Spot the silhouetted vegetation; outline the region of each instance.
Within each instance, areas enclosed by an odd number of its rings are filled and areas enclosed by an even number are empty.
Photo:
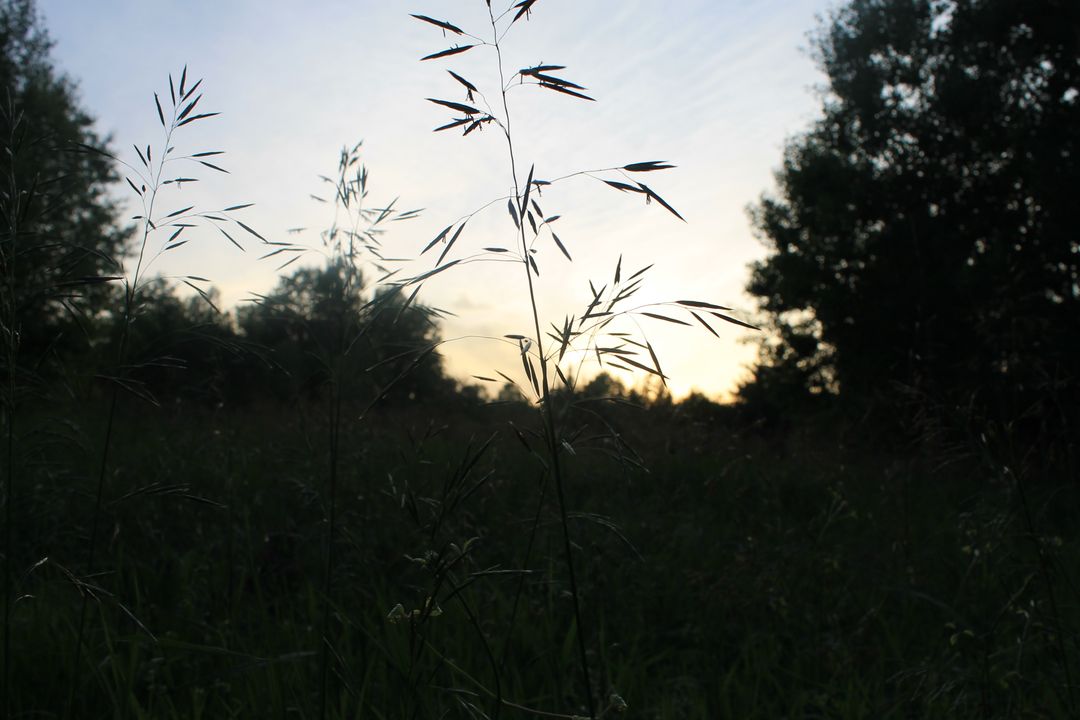
[[[32,0],[12,0],[0,6],[0,131],[6,151],[0,159],[4,194],[0,209],[5,229],[12,234],[2,258],[7,308],[17,314],[19,325],[5,328],[16,335],[19,352],[26,362],[39,365],[50,350],[79,348],[84,331],[98,319],[111,286],[100,278],[117,275],[116,259],[122,256],[131,238],[106,190],[120,178],[105,156],[87,149],[104,149],[104,143],[92,130],[92,120],[78,104],[74,83],[53,68],[49,53],[51,43],[44,29],[39,26]]]
[[[775,194],[751,211],[769,252],[748,281],[763,316],[759,362],[731,405],[696,394],[674,399],[648,330],[660,323],[706,332],[745,323],[724,306],[697,299],[631,306],[648,272],[615,260],[573,317],[544,319],[535,296],[541,270],[572,262],[575,247],[552,232],[557,217],[539,191],[556,181],[600,181],[678,222],[682,215],[639,178],[674,166],[654,160],[542,180],[543,158],[521,164],[528,140],[511,131],[510,84],[568,103],[594,99],[557,64],[504,68],[502,45],[545,5],[535,0],[491,4],[483,31],[419,14],[438,46],[416,50],[427,62],[487,51],[503,85],[488,90],[453,72],[445,80],[458,99],[432,101],[454,116],[437,130],[496,131],[507,140],[506,195],[440,229],[407,273],[383,257],[382,242],[400,220],[427,221],[421,213],[376,201],[360,144],[344,147],[322,197],[329,221],[314,243],[274,240],[238,217],[249,203],[193,209],[172,195],[177,185],[222,175],[221,150],[185,150],[183,128],[215,116],[200,103],[205,88],[184,69],[148,103],[165,141],[135,145],[138,161],[126,166],[89,129],[91,121],[49,58],[49,41],[30,0],[0,0],[0,78],[4,82],[0,167],[4,621],[0,715],[6,718],[453,718],[1066,718],[1080,711],[1080,545],[1076,448],[1080,245],[1067,211],[1080,183],[1080,9],[1066,2],[851,0],[820,27],[813,44],[828,79],[820,121],[789,143]],[[502,262],[519,276],[526,331],[505,333],[521,364],[481,371],[482,388],[448,376],[440,356],[442,310],[424,305],[426,280],[480,261]],[[280,274],[273,290],[229,309],[204,277],[158,278],[146,268],[198,231],[251,253]],[[489,210],[506,224],[503,245],[471,237],[470,221]],[[114,183],[144,210],[127,227],[105,194]],[[582,357],[604,369],[638,372],[636,383],[579,372]]]
[[[1080,251],[1071,210],[1080,180],[1080,71],[1078,67],[1080,8],[1069,2],[857,0],[839,10],[814,39],[818,60],[828,79],[820,121],[788,145],[776,197],[767,197],[753,211],[754,222],[772,252],[754,268],[749,287],[778,331],[779,341],[764,345],[758,379],[763,388],[746,389],[747,399],[773,384],[779,392],[835,393],[854,403],[895,405],[902,395],[915,395],[941,404],[968,406],[997,420],[1019,421],[1026,414],[1045,419],[1063,412],[1075,422],[1080,345],[1074,327],[1080,300]]]

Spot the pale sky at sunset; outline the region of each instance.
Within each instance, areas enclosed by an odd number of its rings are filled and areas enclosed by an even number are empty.
[[[459,132],[430,132],[454,116],[424,98],[464,101],[463,89],[445,71],[450,68],[495,96],[495,52],[485,47],[441,60],[419,62],[420,57],[464,41],[409,17],[410,12],[446,20],[487,39],[491,32],[482,0],[319,0],[307,3],[267,0],[39,0],[58,66],[80,84],[81,102],[123,156],[135,156],[131,145],[162,142],[152,93],[168,96],[168,73],[204,78],[200,110],[222,112],[176,139],[185,151],[222,150],[229,176],[206,172],[165,202],[208,209],[253,202],[239,217],[270,239],[305,239],[315,246],[329,210],[308,197],[321,191],[318,175],[334,175],[339,148],[363,139],[374,204],[400,197],[400,208],[424,208],[420,218],[394,225],[384,244],[397,257],[414,257],[443,227],[509,191],[512,184],[504,140],[493,127],[463,138]],[[559,75],[585,86],[598,103],[588,103],[530,86],[509,94],[520,174],[534,162],[540,178],[652,160],[669,160],[677,169],[638,176],[687,218],[683,224],[659,206],[584,177],[550,188],[542,195],[544,213],[561,215],[556,230],[575,259],[571,265],[549,241],[538,244],[542,308],[552,322],[582,309],[589,299],[588,280],[608,282],[620,254],[630,272],[653,262],[641,300],[703,299],[735,307],[745,319],[753,303],[743,292],[748,265],[765,251],[752,235],[744,208],[772,187],[785,139],[805,128],[816,117],[820,76],[806,50],[807,33],[833,4],[824,0],[537,0],[530,21],[517,24],[502,42],[508,72],[542,63],[567,66]],[[444,337],[532,333],[520,264],[459,267],[426,283],[420,300],[458,314],[443,326]],[[643,323],[678,396],[695,387],[717,398],[731,390],[755,352],[739,327],[716,324],[719,340],[702,329]],[[210,277],[228,305],[274,286],[274,262],[257,260],[263,251],[254,240],[243,254],[214,232],[203,232],[155,269],[165,273]],[[450,371],[462,376],[520,369],[514,357],[486,340],[463,340],[443,346]],[[502,202],[477,217],[458,239],[463,253],[486,246],[512,244],[515,230]],[[411,266],[416,274],[432,267],[431,252]],[[293,227],[309,227],[307,235],[285,235]]]

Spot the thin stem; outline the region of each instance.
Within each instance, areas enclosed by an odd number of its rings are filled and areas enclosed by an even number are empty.
[[[467,680],[481,692],[490,697],[494,697],[494,693],[452,660],[443,654],[430,642],[424,639],[425,646],[442,662],[453,671]],[[562,720],[579,720],[580,716],[539,710],[504,699],[500,703],[509,708],[539,717],[548,718],[554,718]],[[610,705],[596,717],[601,718],[616,706]]]
[[[547,365],[543,349],[543,340],[537,299],[529,259],[529,248],[523,220],[518,223],[523,256],[523,269],[527,276],[530,306],[535,330],[535,338],[542,376],[540,409],[559,503],[560,518],[563,534],[564,551],[568,572],[575,619],[575,624],[582,674],[585,688],[589,717],[595,720],[596,716],[584,637],[579,591],[576,579],[566,506],[557,430],[554,414],[552,410]],[[496,21],[489,4],[489,16],[492,26],[500,80],[500,88],[505,120],[505,131],[514,187],[514,199],[521,197],[521,190],[517,174],[503,63]]]
[[[355,250],[354,240],[365,217],[365,211],[361,204],[366,194],[359,179],[352,181],[346,175],[351,154],[343,150],[339,170],[340,176],[332,223],[324,238],[332,256],[331,265],[335,276],[331,292],[337,293],[337,322],[336,335],[328,348],[330,379],[330,406],[329,410],[330,444],[329,490],[323,601],[322,640],[320,651],[320,719],[325,720],[328,710],[330,633],[337,525],[337,490],[339,471],[342,425],[343,385],[345,381],[345,358],[358,336],[349,338],[352,330],[350,301],[355,283],[358,293],[362,280]],[[346,217],[352,224],[352,231],[346,231],[349,245],[347,250],[339,237],[339,214],[343,211],[349,213],[349,203],[357,202],[357,210]],[[345,273],[339,284],[336,274],[340,272]]]
[[[8,146],[11,153],[9,171],[9,189],[8,228],[10,248],[7,257],[3,258],[6,271],[7,294],[4,310],[7,316],[4,320],[6,334],[7,368],[7,393],[4,404],[6,431],[6,476],[4,500],[4,610],[3,673],[0,683],[3,700],[2,706],[5,716],[10,715],[11,612],[14,588],[12,527],[15,471],[14,453],[15,421],[15,367],[18,351],[18,336],[16,332],[16,279],[14,263],[20,205],[17,180],[15,174],[15,127],[14,122],[10,130]],[[8,115],[14,121],[14,110],[9,101]]]
[[[11,606],[14,589],[13,569],[12,510],[14,495],[15,465],[14,461],[15,405],[14,400],[15,386],[14,379],[15,341],[12,337],[8,339],[8,399],[6,403],[7,439],[7,451],[4,523],[4,552],[5,556],[4,579],[4,631],[2,691],[5,714],[9,713],[10,695],[9,688],[11,649]]]
[[[326,720],[329,673],[329,638],[332,586],[334,566],[334,544],[336,532],[336,496],[340,439],[341,409],[341,392],[336,372],[331,381],[330,435],[329,501],[323,608],[322,637],[320,660],[320,718]]]
[[[1076,709],[1076,700],[1074,695],[1072,678],[1059,609],[1048,562],[1042,544],[1035,532],[1035,527],[1028,503],[1023,481],[1020,473],[1013,473],[1006,467],[1006,471],[1013,475],[1018,493],[1028,535],[1034,545],[1040,574],[1046,587],[1047,594],[1051,609],[1057,643],[1065,678],[1066,692],[1071,713],[1074,714]]]
[[[99,531],[99,524],[108,459],[118,398],[118,388],[114,385],[111,396],[99,469],[88,549],[87,572],[91,570],[94,564]],[[71,683],[65,716],[71,718],[77,692],[79,672],[90,593],[80,587],[82,598],[81,602]]]
[[[143,226],[143,235],[139,251],[135,270],[128,288],[128,298],[125,310],[125,327],[130,319],[129,313],[138,289],[138,284],[143,265],[149,234],[152,228],[152,216],[157,194],[160,188],[160,179],[164,164],[164,158],[159,163],[151,190],[151,197],[149,206],[146,211]],[[169,148],[173,131],[175,130],[175,118],[167,131],[163,147]]]
[[[456,584],[451,577],[449,581],[456,597],[481,641],[487,658],[492,669],[495,684],[494,697],[494,703],[493,720],[498,720],[504,699],[502,693],[500,673],[501,669],[500,665],[496,660],[489,644],[484,636],[482,628],[476,616],[465,599],[464,595],[460,593]]]
[[[504,668],[510,647],[519,607],[520,600],[523,593],[526,576],[524,571],[518,581],[511,612],[509,625],[501,653],[499,667]],[[522,570],[527,571],[529,566],[542,512],[547,489],[546,474],[541,478],[541,484],[537,507],[522,564]]]
[[[139,279],[150,234],[153,230],[152,215],[160,185],[160,179],[164,160],[163,156],[159,156],[157,172],[150,190],[150,201],[144,212],[142,234],[135,271],[125,290],[124,307],[121,323],[121,334],[118,342],[116,367],[119,372],[126,362],[127,346],[138,288]],[[119,395],[119,386],[113,383],[97,476],[94,506],[92,512],[91,531],[88,543],[86,572],[92,572],[95,562],[105,484]],[[89,594],[83,589],[76,638],[76,644],[72,669],[72,679],[65,714],[67,718],[71,718],[78,686],[79,670],[85,633]],[[166,133],[164,147],[168,149],[176,122],[174,108],[173,119]]]

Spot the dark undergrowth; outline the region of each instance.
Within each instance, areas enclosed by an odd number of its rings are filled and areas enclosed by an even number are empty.
[[[731,408],[690,402],[639,409],[601,402],[590,421],[614,427],[640,457],[608,438],[575,457],[569,515],[583,563],[581,587],[589,657],[604,712],[651,718],[780,717],[1065,717],[1077,653],[1077,485],[1063,477],[1026,476],[995,455],[992,438],[973,448],[909,444],[890,450],[853,443],[840,418],[821,414],[780,437],[748,429]],[[84,717],[310,717],[317,711],[324,516],[325,413],[267,406],[259,410],[154,409],[131,403],[121,411],[111,496],[105,499],[99,572],[79,581],[92,598],[78,697]],[[560,570],[560,515],[526,446],[531,412],[515,405],[432,410],[389,409],[342,440],[333,653],[338,681],[328,712],[334,717],[517,717],[583,714],[567,584]],[[80,592],[65,564],[87,542],[88,458],[71,450],[100,415],[97,407],[69,407],[63,441],[33,457],[15,517],[23,575],[12,627],[14,717],[58,715],[71,683],[68,651],[79,615]]]

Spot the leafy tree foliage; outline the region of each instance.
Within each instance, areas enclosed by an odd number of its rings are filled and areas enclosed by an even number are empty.
[[[55,69],[50,58],[51,42],[36,13],[34,0],[0,0],[0,138],[5,150],[0,156],[0,206],[4,233],[3,252],[0,258],[4,277],[15,277],[15,288],[5,287],[5,306],[15,321],[24,352],[52,344],[62,327],[81,315],[84,321],[99,312],[110,285],[93,279],[116,274],[128,237],[118,222],[117,209],[107,196],[107,188],[117,179],[108,159],[98,152],[79,152],[80,147],[103,148],[105,142],[92,131],[93,120],[79,105],[75,85]]]
[[[239,327],[246,341],[270,352],[274,362],[288,373],[292,383],[282,383],[281,379],[266,378],[265,386],[273,387],[282,398],[298,391],[308,394],[317,393],[332,375],[330,363],[341,362],[345,365],[337,375],[354,386],[354,396],[373,398],[380,393],[394,400],[427,400],[446,399],[456,388],[443,373],[440,356],[432,351],[437,341],[436,328],[425,308],[406,304],[400,294],[370,295],[357,272],[345,260],[320,267],[303,267],[280,279],[272,294],[239,311]]]
[[[819,61],[828,78],[821,119],[787,147],[777,197],[765,197],[753,211],[754,222],[772,253],[754,267],[749,289],[780,331],[781,342],[765,346],[757,384],[778,380],[805,390],[835,390],[852,399],[870,398],[900,384],[939,399],[1011,398],[1011,413],[1076,390],[1080,359],[1080,240],[1075,209],[1080,175],[1080,4],[1067,0],[854,0],[834,14],[815,40]]]
[[[262,360],[258,351],[247,344],[237,334],[233,316],[215,311],[201,296],[182,298],[176,292],[176,287],[161,279],[155,279],[140,288],[141,299],[128,332],[129,371],[125,377],[125,388],[151,401],[160,403],[190,401],[212,406],[224,402],[233,404],[251,399],[249,376]],[[104,346],[111,351],[123,329],[117,323],[112,329],[115,341]],[[206,298],[219,305],[218,291],[210,287]],[[97,364],[108,369],[111,358],[99,358]]]
[[[324,398],[327,385],[335,374],[348,389],[349,402],[367,404],[378,399],[399,405],[415,400],[427,403],[454,400],[459,389],[443,372],[440,356],[430,351],[437,343],[437,333],[425,307],[403,307],[401,296],[381,295],[373,299],[355,279],[358,272],[330,263],[322,267],[302,267],[280,279],[276,288],[259,302],[242,306],[235,315],[218,313],[200,297],[181,298],[174,286],[161,279],[147,284],[130,330],[130,372],[124,387],[156,403],[192,402],[212,406],[222,403],[233,406],[271,401],[292,403],[299,398]],[[216,291],[211,288],[208,298],[219,305]]]

